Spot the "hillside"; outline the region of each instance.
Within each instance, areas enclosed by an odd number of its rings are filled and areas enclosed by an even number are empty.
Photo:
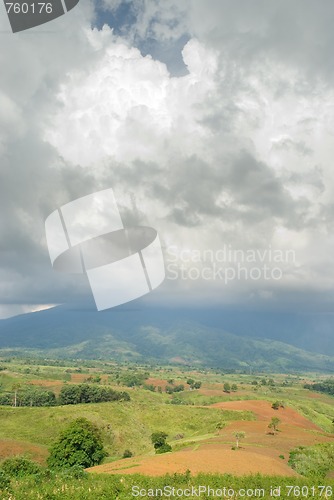
[[[57,357],[89,359],[115,359],[119,361],[152,361],[160,363],[176,363],[203,366],[223,367],[227,369],[251,369],[287,372],[296,371],[334,371],[334,357],[312,353],[283,342],[266,338],[254,338],[234,334],[216,326],[206,325],[197,320],[179,312],[143,309],[118,308],[101,313],[86,309],[68,309],[60,306],[49,310],[24,315],[0,321],[0,348],[3,354],[27,354]]]

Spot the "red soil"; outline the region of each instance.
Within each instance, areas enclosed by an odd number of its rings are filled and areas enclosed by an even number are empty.
[[[187,448],[176,452],[159,455],[141,456],[102,465],[87,470],[98,473],[129,474],[141,473],[150,476],[155,476],[177,472],[184,472],[188,469],[194,474],[201,472],[212,473],[216,472],[240,475],[255,473],[270,475],[297,476],[287,463],[290,450],[300,445],[310,446],[317,443],[331,441],[333,436],[325,433],[314,424],[292,409],[288,408],[273,410],[270,402],[257,400],[248,401],[233,401],[214,404],[213,408],[245,411],[251,411],[257,416],[257,421],[233,421],[213,437],[202,441],[198,441]],[[275,435],[269,433],[268,425],[274,415],[282,420]],[[241,440],[239,451],[230,449],[236,444],[234,435],[235,431],[245,431],[245,438]]]
[[[272,417],[277,417],[281,420],[282,424],[287,424],[306,429],[320,431],[321,429],[294,410],[288,407],[275,410],[271,408],[271,403],[259,400],[247,400],[243,401],[233,401],[217,403],[213,404],[212,407],[230,410],[250,411],[253,412],[259,421],[270,421]]]
[[[2,439],[0,442],[0,460],[7,458],[20,455],[20,456],[24,455],[40,463],[44,464],[48,455],[48,450],[42,446],[34,445],[30,443],[23,442],[7,439]]]
[[[255,448],[244,448],[237,450],[231,450],[231,446],[215,444],[208,444],[196,450],[190,449],[168,454],[142,457],[137,457],[102,465],[87,470],[98,473],[131,474],[139,473],[151,476],[159,476],[167,473],[184,472],[188,469],[194,474],[201,472],[212,473],[228,473],[239,475],[258,473],[273,475],[278,475],[295,476],[296,474],[282,460],[258,454]]]

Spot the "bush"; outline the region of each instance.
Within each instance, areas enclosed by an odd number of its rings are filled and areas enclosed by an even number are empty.
[[[151,438],[152,444],[154,445],[155,451],[158,455],[159,454],[168,452],[172,450],[171,446],[167,443],[166,444],[166,439],[168,435],[165,432],[161,431],[157,431],[159,432],[152,433]]]
[[[0,469],[0,492],[2,492],[6,490],[8,491],[10,488],[11,483],[10,478],[4,471]]]
[[[106,455],[103,445],[99,429],[85,418],[78,418],[70,424],[68,428],[62,433],[59,439],[55,442],[50,451],[50,455],[48,459],[48,465],[52,468],[66,468],[74,466],[80,466],[84,468],[98,465]]]
[[[156,454],[160,454],[173,451],[172,450],[172,447],[167,443],[164,444],[158,448],[156,448]]]
[[[78,465],[73,466],[62,470],[61,475],[64,479],[81,479],[86,478],[88,474],[87,473],[82,466]]]
[[[325,478],[328,472],[334,469],[334,444],[330,443],[323,443],[308,447],[300,447],[290,451],[289,464],[295,471],[304,476],[312,478]]]
[[[24,457],[13,457],[4,460],[1,464],[1,468],[4,473],[11,477],[21,477],[29,475],[37,474],[41,472],[42,468],[40,465]]]
[[[123,454],[123,455],[124,460],[126,458],[130,458],[134,455],[133,454],[130,450],[126,449]]]

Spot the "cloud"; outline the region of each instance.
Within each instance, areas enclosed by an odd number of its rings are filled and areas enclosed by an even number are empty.
[[[136,0],[127,4],[132,13],[116,28],[90,29],[95,18],[94,4],[81,2],[77,8],[50,25],[50,33],[42,27],[30,34],[6,35],[6,50],[1,54],[0,105],[1,198],[3,206],[1,219],[0,302],[4,304],[51,303],[80,299],[90,293],[84,278],[54,274],[49,263],[44,234],[44,220],[57,206],[99,189],[113,187],[125,224],[148,224],[157,228],[165,246],[175,245],[179,248],[219,249],[226,244],[238,249],[261,248],[295,249],[297,262],[284,265],[284,278],[278,282],[242,280],[223,286],[221,282],[208,280],[168,281],[156,296],[167,302],[174,296],[203,297],[203,289],[209,299],[279,304],[285,295],[310,304],[321,288],[322,297],[331,294],[333,189],[332,158],[333,100],[331,51],[333,34],[330,23],[333,7],[327,0],[320,10],[315,2],[276,3],[212,0],[209,7],[204,0],[181,1]],[[178,71],[172,74],[164,62],[164,46],[168,46],[168,58],[177,61]],[[105,0],[104,10],[115,12],[122,6],[119,1]],[[154,57],[146,54],[152,44],[156,40]],[[6,29],[6,18],[0,18],[1,28]]]

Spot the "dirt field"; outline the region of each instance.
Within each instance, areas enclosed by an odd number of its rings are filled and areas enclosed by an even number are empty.
[[[28,457],[40,463],[44,464],[48,455],[48,451],[46,447],[39,446],[28,443],[12,440],[2,439],[4,440],[0,440],[0,460],[11,457],[16,456],[23,455]]]
[[[151,476],[158,476],[173,472],[184,472],[188,469],[194,474],[201,472],[212,473],[228,473],[239,475],[255,473],[272,474],[291,476],[297,475],[283,462],[264,455],[259,455],[252,449],[240,449],[234,452],[230,447],[218,444],[210,445],[209,444],[197,450],[187,450],[161,455],[142,457],[136,457],[115,462],[88,469],[88,471],[99,473],[133,474],[139,473]]]
[[[47,388],[57,387],[59,386],[60,387],[64,384],[62,381],[58,380],[33,380],[29,381],[29,384]]]
[[[318,427],[294,410],[288,407],[275,410],[271,408],[271,403],[259,400],[248,400],[244,401],[232,401],[212,404],[212,407],[230,410],[250,411],[254,413],[258,421],[270,421],[272,417],[278,417],[283,424],[291,425],[307,429],[321,431]]]
[[[93,377],[96,375],[93,373],[71,373],[71,383],[79,383],[77,384],[84,383],[89,377]],[[107,383],[108,381],[108,376],[106,375],[98,375],[102,378],[101,379],[102,384],[103,382]]]
[[[252,411],[256,417],[256,421],[233,421],[213,437],[200,440],[183,450],[161,455],[141,456],[102,465],[88,470],[92,472],[100,472],[122,474],[142,473],[151,476],[156,476],[168,473],[183,472],[188,469],[194,474],[200,472],[212,473],[216,472],[240,475],[255,473],[274,475],[295,476],[296,474],[288,465],[289,452],[292,448],[302,445],[309,446],[317,443],[331,441],[333,436],[325,433],[315,425],[290,407],[273,410],[269,402],[256,400],[234,401],[215,404],[211,407],[229,410]],[[235,443],[235,438],[233,433],[237,431],[243,431],[247,436],[241,441],[239,450],[231,450]],[[273,416],[278,417],[281,422],[278,427],[278,431],[273,435],[268,427]]]
[[[152,385],[157,388],[158,387],[160,386],[164,392],[167,385],[168,385],[167,380],[154,378],[149,378],[145,380],[145,384],[148,385]]]

